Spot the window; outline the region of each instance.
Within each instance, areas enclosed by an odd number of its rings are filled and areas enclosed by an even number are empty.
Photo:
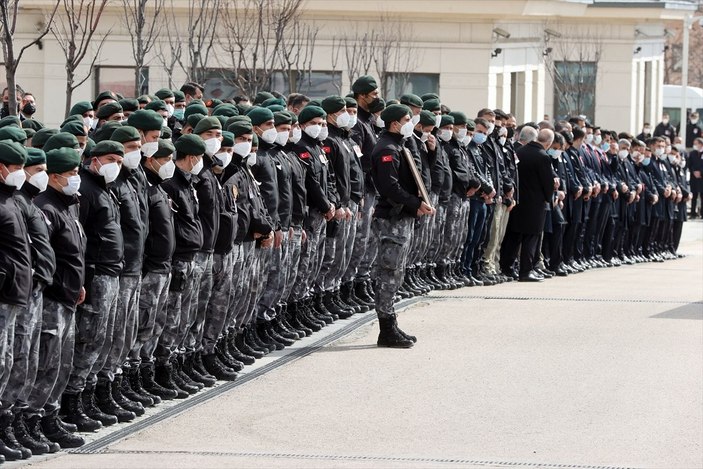
[[[135,97],[135,85],[137,82],[137,71],[135,67],[131,66],[96,66],[94,72],[95,88],[96,94],[104,90],[109,90],[127,97]],[[137,94],[139,95],[148,93],[149,73],[148,67],[142,67],[141,88]]]
[[[554,89],[554,118],[563,118],[578,115],[584,115],[593,120],[595,112],[595,94],[597,67],[595,62],[579,62],[563,61],[554,63],[553,73]]]
[[[405,73],[390,73],[388,92],[388,98],[395,97],[399,97],[407,93],[411,93],[420,96],[427,93],[435,93],[439,94],[439,74]]]
[[[291,92],[291,86],[296,92],[301,93],[313,98],[322,98],[334,94],[341,94],[341,72],[322,71],[302,72],[291,72],[290,79],[285,71],[277,71],[272,74],[270,82],[266,88],[270,91],[277,91],[285,95]],[[224,100],[233,98],[237,95],[242,93],[236,85],[230,71],[219,69],[213,69],[208,71],[207,77],[204,83],[205,90],[204,97]]]

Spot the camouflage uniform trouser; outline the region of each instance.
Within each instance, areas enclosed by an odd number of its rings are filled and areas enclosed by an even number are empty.
[[[388,317],[394,313],[394,298],[404,279],[405,262],[410,246],[410,240],[413,230],[414,220],[408,216],[395,220],[373,218],[373,231],[379,246],[377,262],[373,274],[375,297],[375,309],[379,318]]]
[[[197,253],[195,259],[195,276],[199,274],[200,278],[198,289],[191,302],[190,319],[190,325],[187,331],[183,344],[183,349],[188,353],[197,351],[201,346],[203,335],[203,329],[208,305],[212,294],[213,282],[213,253]]]
[[[269,255],[270,257],[266,271],[263,274],[263,283],[264,287],[260,301],[256,304],[257,312],[257,318],[262,321],[272,320],[276,315],[275,308],[283,294],[285,286],[286,274],[286,265],[288,261],[288,244],[289,232],[286,230],[282,232],[282,242],[280,247],[271,247]]]
[[[242,244],[234,244],[231,254],[232,256],[232,269],[229,300],[227,307],[225,323],[225,328],[236,327],[236,320],[237,306],[241,292],[240,282],[241,278],[244,274],[243,269],[243,262],[244,260]]]
[[[41,415],[45,412],[48,416],[59,411],[61,396],[65,389],[72,371],[76,331],[75,312],[63,304],[48,299],[44,299],[38,362],[36,378],[27,400],[28,405],[27,415]]]
[[[363,216],[363,211],[356,204],[356,210],[352,221],[353,227],[351,231],[353,235],[349,241],[352,244],[349,246],[348,259],[349,259],[342,277],[342,283],[352,282],[356,277],[358,267],[363,257],[368,241],[368,233],[365,237],[362,232]]]
[[[129,353],[129,361],[132,366],[139,366],[141,362],[152,363],[153,354],[166,323],[167,317],[167,304],[171,277],[171,273],[163,273],[147,272],[142,278],[139,300],[139,317],[137,323],[137,330],[134,343]]]
[[[234,300],[236,300],[235,317],[236,327],[243,327],[248,324],[246,320],[249,315],[249,305],[251,302],[252,290],[256,291],[258,287],[254,285],[258,278],[255,268],[257,267],[257,252],[260,250],[255,247],[255,241],[247,241],[242,244],[241,263],[241,275],[237,282],[237,288]]]
[[[363,280],[369,279],[372,268],[378,252],[378,246],[376,238],[372,235],[373,214],[376,203],[376,194],[367,192],[364,197],[364,206],[362,212],[361,225],[357,228],[361,238],[361,242],[364,246],[363,251],[359,253],[361,257],[357,265],[356,274],[356,278]]]
[[[447,206],[443,204],[439,204],[439,199],[436,194],[432,194],[431,198],[433,199],[436,210],[434,222],[432,229],[431,236],[432,241],[428,249],[427,256],[428,262],[436,264],[441,260],[440,253],[445,242],[444,236],[445,232],[445,226],[447,210]]]
[[[171,282],[176,281],[177,277],[182,276],[186,279],[183,289],[176,291],[169,289],[166,307],[166,318],[165,325],[159,338],[154,352],[154,356],[158,364],[164,364],[168,362],[178,346],[181,339],[181,321],[185,322],[189,316],[191,300],[195,283],[193,277],[194,265],[194,261],[173,260],[172,265],[172,273]]]
[[[415,220],[414,224],[414,228],[413,244],[407,261],[407,265],[421,266],[425,258],[430,242],[431,231],[434,221],[434,215],[429,216],[424,216]]]
[[[265,274],[268,268],[268,264],[270,263],[272,248],[255,248],[254,253],[253,272],[250,283],[244,287],[249,289],[248,302],[245,308],[245,313],[244,324],[249,324],[257,318],[256,313],[256,305],[260,300],[264,291],[264,286]]]
[[[440,262],[445,263],[452,261],[451,255],[456,250],[456,246],[463,241],[459,237],[463,230],[461,225],[462,219],[462,201],[457,195],[452,194],[446,207],[446,214],[444,236],[444,241],[438,255]]]
[[[14,335],[15,322],[17,316],[21,315],[26,308],[14,305],[0,303],[0,396],[3,395],[10,378],[13,361]],[[15,401],[8,403],[0,403],[5,408],[9,408]]]
[[[295,300],[292,297],[292,293],[294,289],[299,267],[301,257],[303,228],[299,226],[297,227],[293,227],[293,235],[288,241],[288,253],[284,284],[284,291],[280,301],[284,302],[290,302]]]
[[[132,345],[131,336],[135,328],[133,324],[136,320],[141,286],[141,275],[135,276],[121,276],[119,282],[119,293],[117,299],[117,305],[112,336],[106,337],[104,348],[108,353],[103,367],[99,374],[101,377],[105,377],[112,381],[115,375],[122,373],[121,367],[125,360]]]
[[[456,236],[453,241],[454,247],[449,255],[449,259],[453,262],[461,262],[464,247],[464,243],[468,234],[469,228],[470,206],[470,199],[462,199],[460,202],[458,223],[456,225]]]
[[[497,205],[494,211],[494,215],[490,232],[490,237],[483,256],[483,271],[489,275],[496,275],[500,270],[499,264],[500,254],[500,247],[506,232],[509,216],[506,205],[502,204]]]
[[[353,281],[356,274],[356,266],[352,268],[351,264],[356,246],[357,235],[359,224],[359,205],[350,200],[349,207],[352,213],[352,217],[347,226],[348,232],[345,239],[344,254],[344,259],[343,263],[340,267],[337,283],[337,288],[343,283]]]
[[[349,201],[349,208],[352,214],[349,220],[343,220],[336,242],[335,257],[333,263],[334,268],[329,279],[325,278],[325,290],[332,291],[339,289],[342,283],[342,280],[351,260],[357,227],[358,207],[356,203]]]
[[[108,353],[103,354],[106,337],[112,337],[112,332],[117,306],[117,299],[119,291],[119,278],[105,275],[95,275],[91,284],[87,287],[90,291],[89,300],[78,306],[76,313],[76,328],[73,367],[66,389],[68,394],[76,394],[83,391],[87,383],[93,384],[97,382],[96,373],[101,370]]]
[[[13,363],[10,378],[6,388],[0,399],[4,406],[13,405],[15,409],[23,409],[27,407],[27,400],[36,378],[39,355],[43,301],[43,293],[44,285],[40,283],[34,287],[30,299],[29,306],[17,315],[15,322]]]
[[[340,220],[335,236],[331,237],[325,235],[325,240],[324,249],[322,253],[322,260],[318,277],[318,284],[314,287],[317,292],[331,291],[333,289],[335,272],[335,266],[340,264],[335,264],[335,261],[340,262],[337,258],[340,252],[343,259],[344,251],[344,241],[343,237],[345,220]]]
[[[325,221],[322,214],[315,213],[307,216],[304,224],[307,236],[307,241],[301,253],[300,261],[294,294],[297,300],[305,298],[308,294],[317,279],[321,264],[322,257],[324,250],[325,234]]]
[[[204,354],[213,354],[215,346],[225,326],[232,288],[232,270],[234,257],[235,253],[231,252],[224,254],[219,254],[215,253],[213,256],[212,275],[213,279],[212,294],[208,303],[205,318],[201,343],[201,348]]]

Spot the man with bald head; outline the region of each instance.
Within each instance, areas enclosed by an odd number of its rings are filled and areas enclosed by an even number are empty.
[[[508,275],[512,275],[518,252],[520,252],[519,280],[535,282],[544,279],[533,270],[534,264],[534,256],[536,245],[544,228],[546,210],[551,199],[555,186],[550,160],[546,150],[552,145],[554,138],[554,132],[549,129],[541,129],[537,135],[537,140],[527,143],[518,149],[517,154],[520,162],[518,166],[520,202],[510,214],[506,235],[501,248],[500,262],[502,271]]]

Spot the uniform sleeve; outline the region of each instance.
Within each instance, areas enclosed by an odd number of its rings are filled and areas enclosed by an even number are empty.
[[[280,229],[280,222],[278,212],[278,190],[275,170],[273,166],[273,162],[270,156],[266,156],[259,162],[251,168],[253,174],[257,181],[261,183],[260,188],[261,196],[271,219],[275,225],[276,229]]]
[[[421,204],[420,198],[409,193],[400,185],[399,178],[400,158],[403,157],[396,152],[390,150],[381,152],[372,156],[372,164],[377,169],[374,173],[374,182],[380,195],[385,198],[394,202],[397,204],[401,204],[415,212],[420,208]]]
[[[307,151],[302,151],[298,156],[305,170],[305,182],[308,199],[308,205],[313,206],[322,213],[325,213],[329,211],[331,207],[326,195],[322,189],[320,182],[314,173],[310,159],[315,157]]]

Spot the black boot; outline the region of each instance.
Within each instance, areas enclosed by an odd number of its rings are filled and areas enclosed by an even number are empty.
[[[227,332],[227,338],[226,342],[228,351],[233,358],[241,362],[245,365],[252,365],[255,361],[255,357],[244,353],[237,346],[237,341],[236,339],[237,335],[236,330],[232,329]]]
[[[142,363],[139,369],[139,373],[144,390],[149,393],[162,399],[169,400],[177,398],[178,392],[172,388],[165,387],[155,381],[154,363]]]
[[[319,331],[326,326],[326,323],[320,319],[317,318],[314,313],[312,307],[311,299],[307,299],[299,302],[298,315],[299,319],[301,320],[303,324],[315,332]]]
[[[370,307],[370,308],[374,307],[375,303],[373,296],[371,296],[367,293],[365,282],[359,281],[354,283],[354,290],[355,298],[359,299],[363,303]]]
[[[290,340],[295,341],[299,340],[300,338],[304,337],[304,333],[302,335],[289,324],[286,317],[282,309],[277,312],[277,315],[273,322],[274,324],[274,330],[280,335]]]
[[[37,440],[32,437],[27,428],[25,421],[25,414],[21,411],[17,411],[14,416],[14,419],[12,423],[13,432],[16,439],[21,446],[30,450],[32,455],[42,455],[50,452],[49,445]]]
[[[214,376],[219,380],[226,381],[234,381],[237,377],[237,373],[230,370],[225,369],[222,363],[218,359],[215,353],[201,356],[203,364],[206,370],[210,374]]]
[[[67,423],[76,425],[78,431],[85,432],[93,432],[103,427],[102,421],[92,418],[86,414],[83,403],[85,391],[80,394],[63,394],[62,398],[61,407],[62,414],[66,416],[65,420]],[[113,416],[104,416],[112,423],[109,424],[117,423]]]
[[[32,451],[19,443],[15,437],[13,430],[13,424],[14,416],[11,410],[9,409],[0,412],[0,442],[0,454],[4,455],[7,460],[29,459],[32,455]]]
[[[33,416],[27,420],[28,429],[30,433],[36,440],[48,444],[50,449],[50,453],[54,453],[62,449],[76,448],[85,444],[84,438],[79,435],[76,435],[66,430],[60,422],[56,412],[41,418],[38,416]]]
[[[175,385],[192,396],[205,387],[204,383],[196,380],[195,377],[200,375],[193,371],[192,366],[192,360],[189,360],[190,354],[188,357],[178,356],[173,362],[173,369],[172,378]]]
[[[283,344],[285,347],[293,345],[296,341],[286,337],[279,333],[277,325],[278,325],[277,319],[266,322],[266,330],[269,336],[279,343]]]
[[[343,302],[339,295],[339,290],[334,292],[327,292],[331,302],[337,307],[337,314],[340,319],[347,319],[357,312],[356,309],[347,304]]]
[[[140,402],[131,400],[122,394],[122,389],[124,378],[122,375],[116,375],[111,384],[111,390],[114,401],[123,409],[132,412],[137,416],[142,416],[145,412],[144,408]]]
[[[245,340],[248,334],[248,329],[243,329],[240,331],[235,333],[234,339],[234,343],[236,347],[241,353],[254,359],[261,359],[265,354],[261,351],[253,349]],[[242,359],[242,361],[246,363],[246,361]]]
[[[104,413],[115,416],[120,423],[133,421],[136,418],[136,414],[121,407],[113,398],[112,391],[113,382],[106,378],[99,378],[97,386],[95,388],[95,402],[98,408]]]
[[[269,348],[265,346],[261,343],[259,338],[255,335],[255,331],[253,325],[249,323],[243,330],[243,337],[244,343],[248,349],[252,351],[251,355],[257,358],[261,358],[269,353],[270,353]]]
[[[144,388],[141,375],[142,373],[142,366],[133,366],[127,369],[126,379],[129,383],[130,388],[138,395],[150,399],[152,402],[151,406],[157,405],[161,403],[161,397],[148,391]],[[144,402],[142,402],[143,406]]]
[[[231,369],[236,372],[241,371],[244,367],[244,363],[236,359],[230,354],[227,339],[226,333],[217,343],[215,348],[215,352],[219,360],[227,367]]]
[[[377,344],[379,347],[402,348],[411,348],[413,344],[412,340],[406,338],[401,334],[397,328],[396,314],[393,314],[388,317],[380,317],[379,322],[380,332],[378,338]]]
[[[207,372],[202,362],[202,357],[200,352],[195,352],[192,357],[192,365],[193,369],[206,379],[212,381],[214,386],[216,378]],[[202,383],[209,387],[207,383]]]
[[[332,324],[338,317],[335,313],[335,311],[331,311],[325,306],[324,299],[323,295],[314,295],[312,303],[313,313],[315,317],[325,322],[326,325]]]
[[[353,282],[347,282],[341,285],[340,292],[340,297],[345,303],[355,307],[358,314],[359,313],[363,313],[368,311],[369,309],[368,305],[357,300],[354,295],[354,289]]]
[[[154,379],[155,383],[168,390],[176,392],[175,399],[186,399],[190,394],[177,386],[173,379],[175,372],[173,368],[173,364],[169,362],[165,364],[156,364],[155,368]]]
[[[58,424],[62,426],[67,432],[72,433],[78,432],[78,428],[75,424],[66,422],[59,417],[61,416],[57,416],[57,420]]]
[[[120,382],[121,389],[120,390],[121,395],[130,401],[141,404],[142,408],[153,406],[154,404],[153,400],[149,397],[142,395],[132,388],[131,384],[133,380],[131,376],[133,373],[133,368],[124,367],[123,370],[122,378]],[[136,367],[134,369],[139,370]],[[114,389],[113,391],[113,397],[114,395]],[[143,415],[136,412],[139,415]]]
[[[285,348],[285,344],[276,340],[273,336],[269,334],[269,330],[270,322],[266,321],[258,324],[256,328],[256,333],[260,339],[264,342],[265,345],[269,346],[269,350],[272,346],[276,350],[282,350]]]

